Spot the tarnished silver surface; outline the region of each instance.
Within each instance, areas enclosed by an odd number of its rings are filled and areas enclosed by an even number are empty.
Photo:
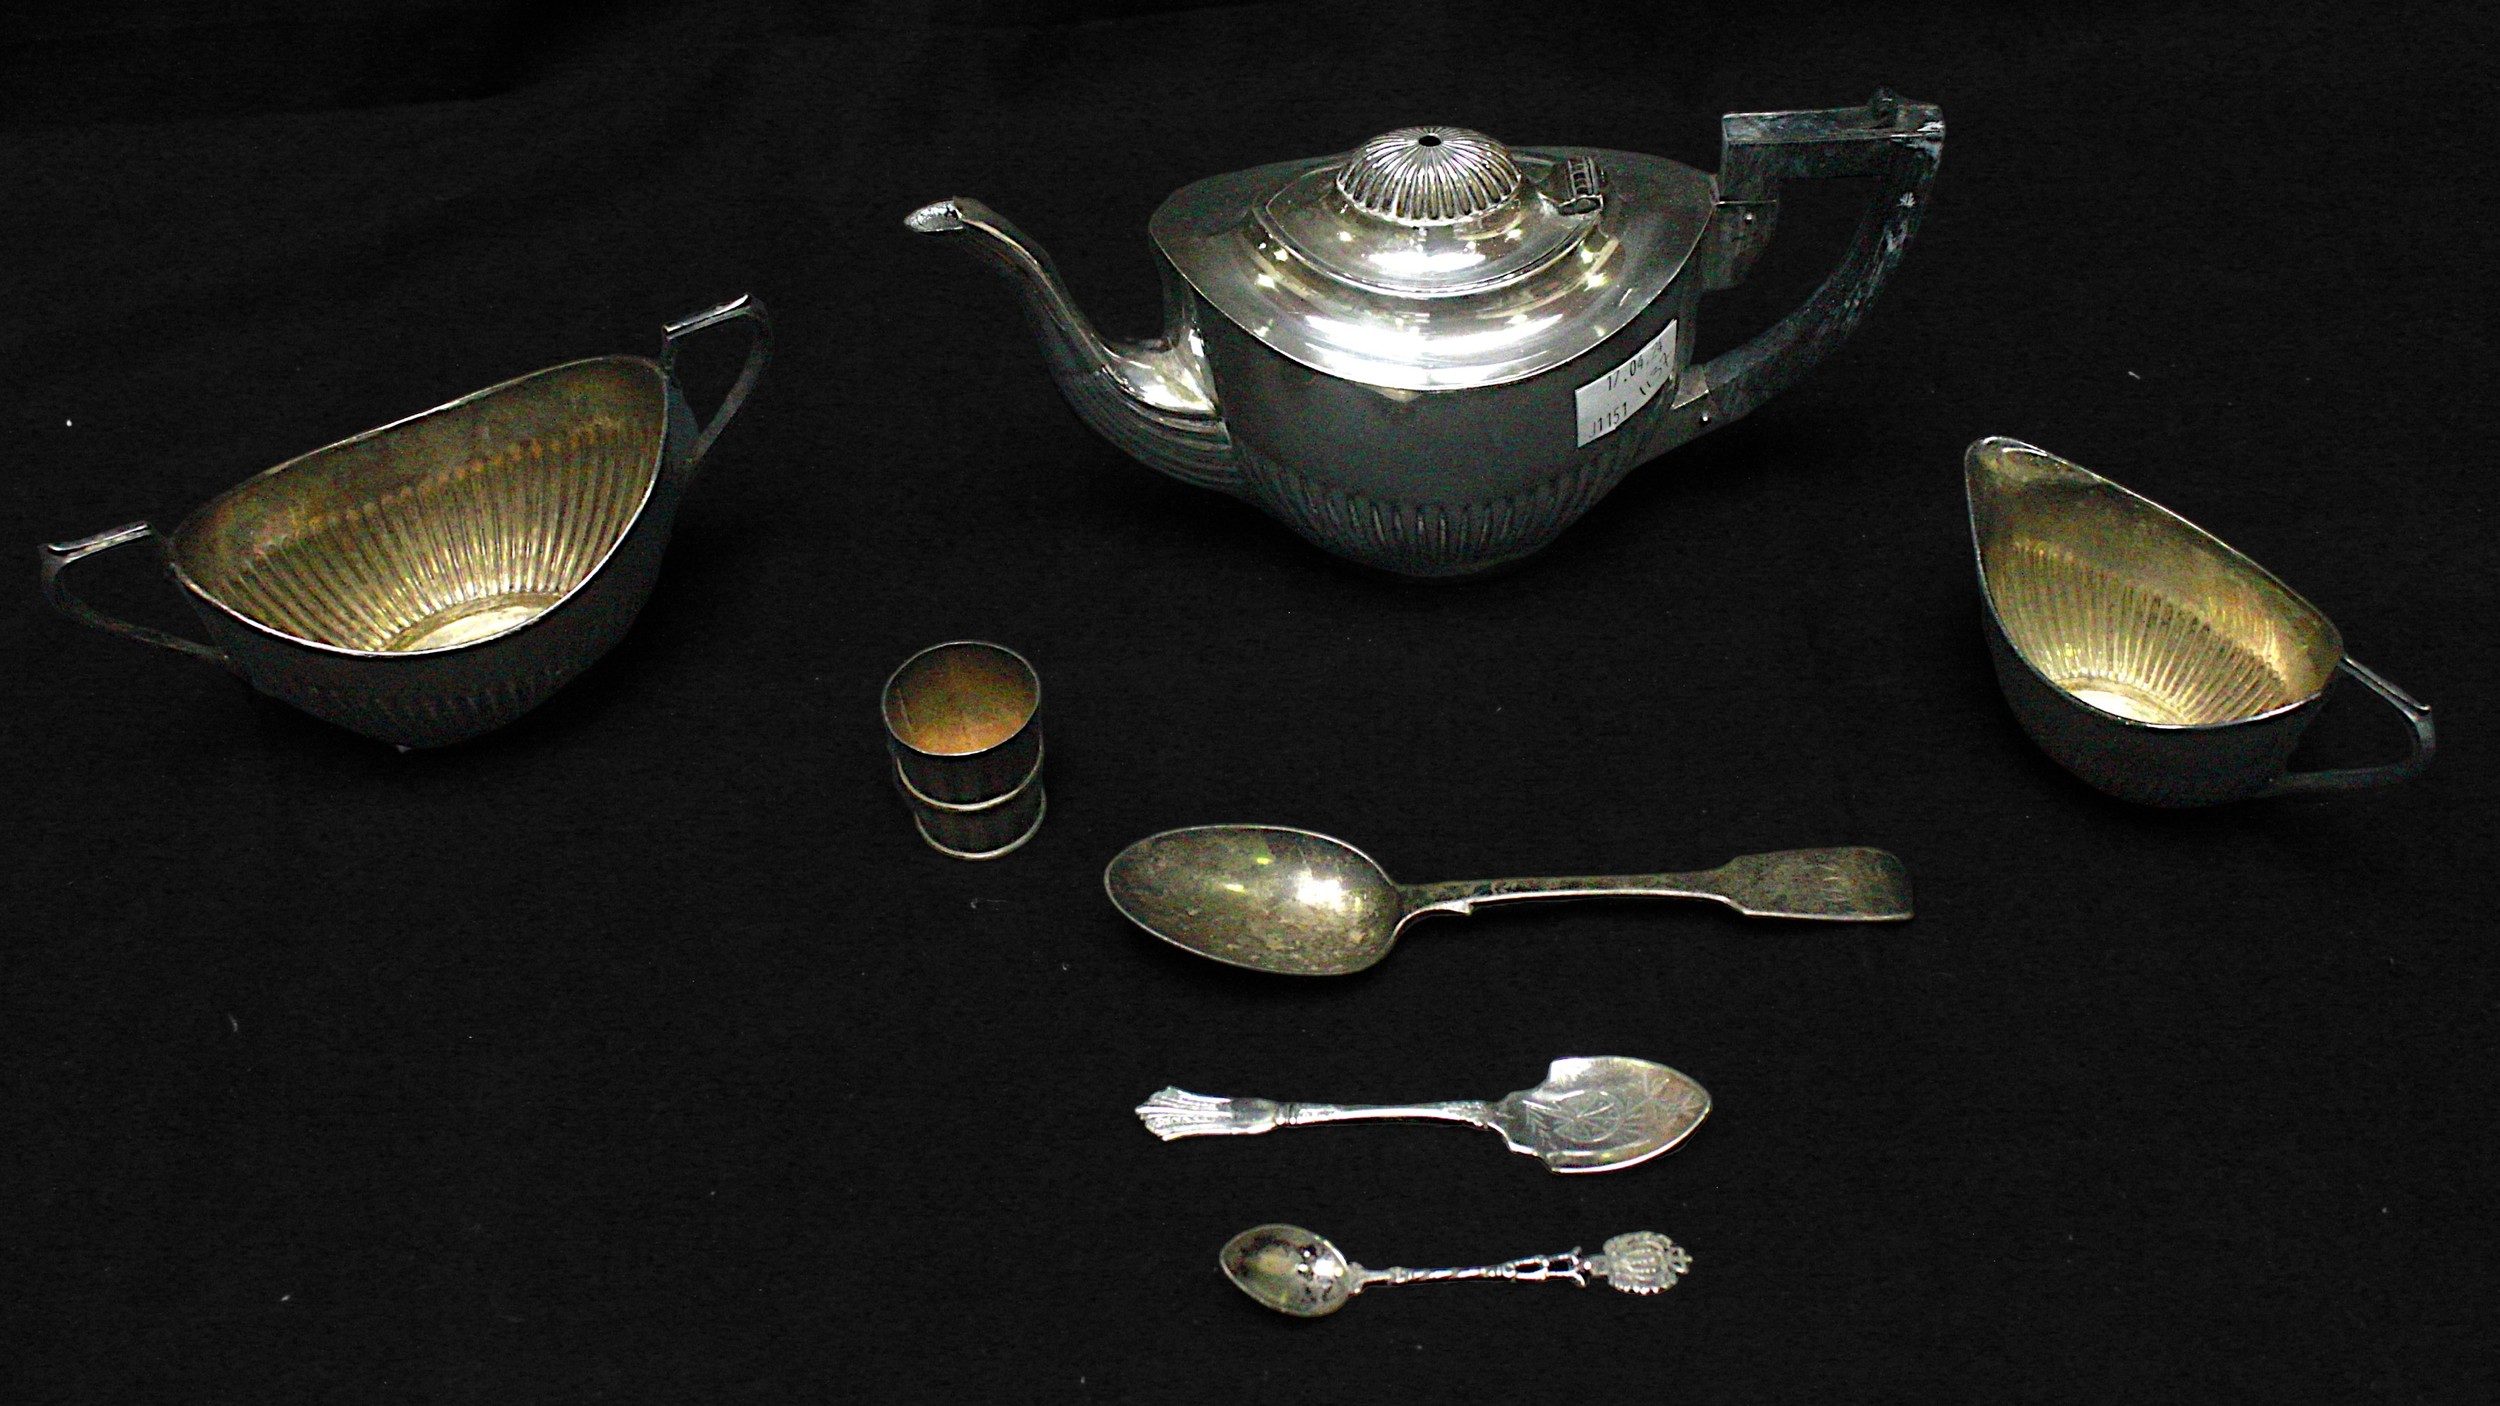
[[[1539,1157],[1550,1170],[1563,1173],[1595,1172],[1631,1167],[1673,1149],[1694,1131],[1712,1108],[1709,1095],[1698,1083],[1668,1066],[1629,1057],[1570,1057],[1553,1061],[1543,1084],[1492,1102],[1462,1101],[1396,1105],[1343,1105],[1204,1096],[1166,1087],[1135,1110],[1147,1129],[1166,1141],[1193,1136],[1262,1134],[1278,1127],[1367,1120],[1434,1120],[1460,1123],[1497,1132],[1512,1151]]]
[[[919,650],[895,670],[881,690],[880,704],[890,752],[912,790],[935,803],[960,806],[990,803],[1024,785],[1038,769],[1043,749],[1040,679],[1030,662],[1010,648],[985,641],[957,640]]]
[[[1430,913],[1465,914],[1491,903],[1587,896],[1713,899],[1748,916],[1840,921],[1898,921],[1912,916],[1909,879],[1900,859],[1884,851],[1861,847],[1810,849],[1740,857],[1716,869],[1689,873],[1533,878],[1398,885],[1367,855],[1338,839],[1285,826],[1213,825],[1175,829],[1137,841],[1115,856],[1105,871],[1105,890],[1121,913],[1166,942],[1229,964],[1284,974],[1329,975],[1361,971],[1385,957],[1408,922]]]
[[[929,647],[914,654],[895,670],[881,692],[881,710],[897,785],[924,840],[949,857],[974,860],[999,858],[1022,846],[1037,832],[1047,810],[1041,772],[1044,753],[1040,680],[1031,663],[1011,649],[984,641],[958,640]]]
[[[1282,162],[1197,182],[1171,196],[1149,223],[1165,280],[1165,328],[1158,339],[1105,342],[1077,308],[1040,249],[980,202],[958,196],[911,213],[909,229],[950,236],[1017,284],[1061,388],[1089,424],[1142,461],[1191,482],[1250,498],[1332,552],[1404,575],[1463,576],[1538,549],[1638,464],[1750,410],[1846,338],[1913,234],[1945,137],[1939,110],[1882,94],[1862,108],[1726,116],[1718,179],[1659,158],[1583,147],[1511,147],[1456,126],[1401,128],[1343,155]],[[1803,305],[1768,331],[1705,365],[1690,364],[1699,295],[1737,283],[1769,237],[1783,179],[1872,175],[1865,218],[1844,261]]]
[[[535,705],[615,643],[649,594],[678,505],[707,449],[744,402],[770,355],[769,325],[762,302],[745,297],[668,325],[659,360],[617,355],[579,361],[515,379],[281,464],[210,500],[166,538],[143,522],[42,549],[42,586],[55,607],[92,626],[228,665],[265,693],[353,731],[408,747],[452,743],[494,729]],[[70,592],[60,573],[86,556],[146,538],[162,540],[169,573],[209,631],[210,644],[102,616]],[[680,337],[728,320],[746,320],[754,339],[743,371],[707,425],[697,426],[673,374]]]
[[[1003,857],[1022,847],[1036,835],[1047,813],[1047,796],[1041,773],[1041,758],[1037,755],[1025,780],[1008,793],[988,800],[964,804],[941,803],[917,791],[898,760],[893,767],[894,782],[912,815],[916,829],[926,843],[946,856],[968,860],[985,860]]]
[[[2326,616],[2253,561],[2177,515],[2078,465],[2019,441],[1993,436],[1974,443],[1966,455],[1966,486],[1988,634],[2001,683],[2021,722],[2042,748],[2088,783],[2125,799],[2165,806],[2199,805],[2247,797],[2384,784],[2417,775],[2429,764],[2436,741],[2429,707],[2344,654],[2340,634]],[[2414,729],[2411,752],[2400,761],[2359,769],[2288,773],[2289,755],[2339,672],[2351,676],[2394,707]]]
[[[1662,1233],[1638,1231],[1609,1238],[1598,1256],[1586,1256],[1576,1247],[1560,1254],[1534,1255],[1490,1265],[1436,1269],[1366,1269],[1318,1234],[1290,1224],[1267,1224],[1233,1236],[1219,1253],[1219,1269],[1230,1281],[1263,1306],[1297,1317],[1321,1317],[1335,1312],[1369,1286],[1470,1279],[1495,1279],[1530,1282],[1561,1279],[1585,1288],[1592,1278],[1603,1279],[1619,1290],[1647,1296],[1668,1291],[1693,1267],[1693,1256]]]

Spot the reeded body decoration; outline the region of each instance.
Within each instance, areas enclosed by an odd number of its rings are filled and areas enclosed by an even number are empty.
[[[649,592],[680,500],[710,445],[743,403],[769,357],[769,325],[762,302],[744,297],[667,326],[659,359],[617,355],[577,361],[509,381],[268,469],[205,504],[168,536],[141,522],[43,549],[43,587],[52,604],[86,624],[227,665],[265,693],[363,735],[410,747],[454,743],[501,726],[540,702],[620,639]],[[209,644],[103,616],[70,593],[60,573],[82,557],[159,536],[170,575],[208,630]],[[754,338],[743,372],[707,425],[697,425],[673,372],[682,336],[733,319],[746,321]]]
[[[2248,797],[2386,784],[2419,774],[2431,760],[2435,736],[2429,707],[2344,654],[2340,633],[2324,615],[2259,565],[2170,511],[2082,467],[2019,441],[1993,436],[1974,443],[1966,453],[1966,488],[1989,642],[2001,685],[2028,734],[2060,763],[2103,792],[2150,805],[2193,806]],[[2411,752],[2401,761],[2367,768],[2287,774],[2289,756],[2339,672],[2351,676],[2399,711],[2414,730]]]
[[[1881,94],[1864,108],[1727,115],[1715,178],[1661,158],[1581,147],[1511,148],[1462,127],[1414,127],[1385,134],[1344,155],[1290,161],[1196,182],[1166,200],[1149,225],[1164,276],[1166,328],[1156,339],[1105,342],[1078,309],[1040,249],[982,203],[961,196],[922,207],[905,221],[914,232],[951,237],[1015,281],[1060,387],[1081,417],[1116,445],[1159,471],[1254,501],[1320,547],[1388,572],[1427,577],[1468,575],[1536,552],[1636,466],[1754,408],[1846,339],[1912,236],[1945,138],[1939,109]],[[1769,238],[1785,178],[1871,175],[1865,215],[1845,259],[1803,306],[1747,344],[1701,365],[1690,362],[1699,296],[1738,283]]]

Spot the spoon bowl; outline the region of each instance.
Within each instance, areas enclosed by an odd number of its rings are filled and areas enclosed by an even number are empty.
[[[1105,891],[1122,914],[1164,941],[1230,965],[1284,974],[1333,975],[1362,971],[1385,957],[1408,922],[1429,913],[1467,914],[1480,904],[1534,899],[1607,896],[1707,898],[1752,916],[1838,921],[1897,921],[1911,917],[1909,882],[1903,863],[1885,851],[1856,847],[1797,850],[1741,857],[1707,872],[1399,885],[1363,851],[1332,837],[1285,826],[1211,825],[1170,830],[1135,842],[1115,857],[1105,870]]]
[[[1407,913],[1397,886],[1367,854],[1331,837],[1283,826],[1213,825],[1171,830],[1136,842],[1114,857],[1105,872],[1110,901],[1130,920],[1168,942],[1233,965],[1281,973],[1320,975],[1360,972],[1386,956]]]
[[[1268,1224],[1236,1234],[1219,1253],[1219,1268],[1231,1282],[1264,1306],[1296,1317],[1313,1318],[1329,1315],[1343,1306],[1356,1290],[1361,1272],[1327,1239],[1295,1225]]]

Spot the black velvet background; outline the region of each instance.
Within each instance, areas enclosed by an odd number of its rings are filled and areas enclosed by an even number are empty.
[[[1929,6],[1380,4],[1356,6],[509,9],[488,5],[177,7],[54,16],[13,41],[0,142],[1,539],[26,554],[0,629],[8,821],[5,1150],[16,1399],[81,1401],[2490,1401],[2491,1363],[2492,793],[2490,22],[2480,7],[1978,14]],[[1181,183],[1427,120],[1714,163],[1722,111],[1854,104],[1882,84],[1943,105],[1952,131],[1928,223],[1857,337],[1792,392],[1636,475],[1542,558],[1498,580],[1414,587],[1341,566],[1244,505],[1151,476],[1084,430],[1060,403],[1003,287],[899,219],[939,195],[979,195],[1046,243],[1101,324],[1134,333],[1157,320],[1145,217]],[[626,643],[542,709],[484,742],[405,755],[308,720],[206,667],[75,628],[36,599],[32,544],[186,510],[263,466],[526,370],[597,352],[652,352],[662,321],[746,290],[770,300],[780,355],[688,503],[658,589]],[[2441,706],[2443,757],[2407,788],[2173,815],[2107,802],[2043,759],[1998,699],[1979,634],[1958,456],[1981,433],[2027,437],[2168,504],[2269,565],[2339,622],[2354,653]],[[1875,930],[1751,924],[1694,907],[1587,904],[1432,923],[1362,977],[1261,979],[1160,947],[1103,902],[1102,863],[1150,830],[1232,818],[1341,833],[1406,879],[1704,866],[1744,850],[1866,842],[1907,857],[1920,916]],[[1498,1095],[1572,1052],[1657,1057],[1703,1080],[1719,1109],[1676,1155],[1621,1175],[1561,1179],[1460,1130],[1369,1128],[1159,1145],[1128,1110],[1155,1087],[1349,1101]],[[962,635],[1009,642],[1045,677],[1052,817],[1025,852],[972,866],[923,849],[884,783],[876,689],[911,650]],[[1267,1219],[1309,1224],[1372,1264],[1467,1264],[1659,1228],[1694,1248],[1695,1276],[1663,1301],[1544,1285],[1381,1290],[1319,1324],[1263,1314],[1212,1272],[1223,1239]],[[1790,306],[1839,252],[1857,191],[1793,186],[1779,241],[1747,287],[1704,304],[1705,354]],[[2389,754],[2400,731],[2352,690],[2311,735],[2321,763]],[[146,563],[98,561],[96,599],[187,627]],[[700,405],[726,377],[736,337],[690,353]]]

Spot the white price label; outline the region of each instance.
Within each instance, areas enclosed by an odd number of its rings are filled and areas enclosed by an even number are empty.
[[[1586,445],[1618,428],[1674,379],[1676,368],[1677,322],[1671,319],[1662,331],[1637,353],[1602,377],[1576,389],[1578,446]]]

